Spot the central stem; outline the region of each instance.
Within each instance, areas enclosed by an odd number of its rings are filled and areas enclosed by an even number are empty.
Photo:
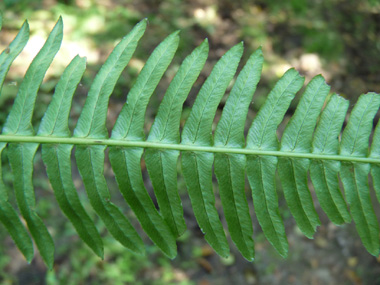
[[[124,147],[134,147],[147,148],[164,149],[184,151],[206,152],[232,154],[240,154],[262,156],[270,156],[296,158],[304,158],[318,160],[330,160],[356,162],[378,164],[380,164],[380,159],[376,158],[333,155],[309,153],[286,152],[282,151],[269,151],[257,149],[236,148],[226,147],[190,145],[180,144],[173,144],[156,142],[140,141],[119,140],[111,139],[95,139],[91,138],[63,137],[39,136],[4,135],[0,135],[0,142],[9,143],[29,143],[52,144],[90,145],[100,145]]]

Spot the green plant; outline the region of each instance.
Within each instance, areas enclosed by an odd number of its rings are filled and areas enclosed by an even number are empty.
[[[231,48],[216,64],[200,91],[180,136],[179,130],[182,105],[205,63],[208,53],[207,39],[184,60],[167,90],[147,139],[144,133],[145,111],[150,98],[173,57],[179,42],[178,32],[169,35],[154,51],[141,71],[113,128],[110,139],[105,125],[109,97],[122,71],[129,62],[146,27],[146,20],[141,21],[115,48],[95,78],[73,134],[69,131],[68,120],[73,95],[85,70],[85,59],[78,56],[73,59],[62,75],[50,104],[35,135],[31,122],[37,92],[46,71],[60,47],[62,36],[62,19],[60,18],[45,44],[28,69],[0,136],[0,150],[7,148],[8,157],[14,176],[14,188],[18,206],[32,236],[46,264],[51,268],[54,260],[54,243],[46,227],[35,211],[35,200],[32,180],[34,156],[40,144],[48,175],[60,207],[73,224],[82,240],[99,256],[103,258],[103,244],[95,225],[85,211],[79,199],[71,177],[71,151],[75,145],[75,158],[91,204],[113,237],[128,249],[140,254],[144,253],[144,244],[128,220],[112,202],[103,174],[105,149],[109,147],[109,158],[121,192],[149,237],[169,258],[176,256],[176,239],[186,230],[182,207],[177,190],[177,161],[180,153],[183,173],[196,219],[208,242],[220,256],[228,257],[229,247],[216,207],[212,184],[212,166],[218,179],[220,197],[232,240],[246,259],[252,261],[254,257],[253,229],[244,189],[245,169],[252,189],[255,212],[265,235],[281,256],[287,256],[288,246],[282,219],[279,213],[275,182],[276,169],[280,177],[289,208],[302,232],[311,239],[320,223],[307,183],[309,172],[320,204],[332,222],[339,225],[350,222],[352,216],[364,246],[373,255],[379,255],[379,227],[369,196],[368,174],[371,173],[376,194],[380,199],[380,126],[376,129],[370,151],[369,142],[373,119],[380,105],[380,95],[372,93],[360,96],[340,140],[338,139],[348,108],[348,101],[335,94],[329,95],[330,88],[319,74],[309,82],[294,115],[288,124],[279,143],[276,132],[295,94],[303,87],[304,80],[295,69],[288,70],[273,89],[251,125],[245,141],[244,125],[250,103],[260,77],[263,61],[261,48],[253,53],[238,76],[229,96],[214,134],[212,126],[217,107],[236,71],[243,52],[242,42]],[[5,188],[0,179],[0,219],[28,261],[33,258],[32,240],[7,197]],[[0,56],[0,87],[12,62],[22,50],[28,40],[29,30],[26,21],[16,38]],[[143,184],[140,165],[143,154],[161,212],[157,211]],[[349,212],[339,186],[339,174],[350,208]]]

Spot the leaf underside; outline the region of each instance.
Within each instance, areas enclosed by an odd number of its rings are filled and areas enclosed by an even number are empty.
[[[86,59],[76,56],[67,67],[60,78],[49,106],[36,132],[31,124],[36,97],[44,76],[60,46],[62,39],[63,24],[60,18],[43,47],[31,64],[18,91],[15,101],[0,135],[0,154],[6,148],[14,179],[14,188],[18,209],[25,222],[26,228],[14,206],[8,200],[8,194],[0,175],[0,220],[29,263],[33,257],[33,239],[45,263],[51,269],[54,262],[54,241],[35,209],[36,204],[33,186],[33,159],[41,144],[43,161],[59,206],[73,225],[81,239],[100,257],[104,256],[103,243],[97,228],[81,203],[72,179],[72,152],[74,148],[76,162],[91,205],[112,236],[129,250],[142,255],[145,250],[143,241],[124,212],[113,203],[104,174],[105,149],[109,148],[109,159],[121,193],[149,238],[170,259],[176,256],[176,239],[184,233],[186,228],[182,205],[177,185],[177,164],[180,156],[182,170],[195,217],[207,241],[221,257],[227,257],[230,251],[227,236],[229,236],[243,256],[251,262],[255,255],[252,223],[248,195],[252,195],[253,208],[264,235],[282,257],[287,257],[288,247],[284,224],[279,209],[276,185],[276,171],[279,176],[288,207],[299,228],[308,238],[312,238],[320,221],[315,208],[314,191],[320,206],[332,222],[338,225],[354,221],[359,235],[368,253],[379,256],[379,226],[371,200],[369,178],[371,174],[376,195],[380,202],[380,123],[375,130],[370,148],[369,144],[374,118],[380,106],[380,96],[372,92],[361,96],[352,112],[340,138],[349,103],[337,94],[329,95],[329,87],[321,75],[316,76],[308,83],[295,112],[279,140],[276,132],[296,94],[304,86],[304,78],[294,69],[289,69],[279,80],[256,115],[245,138],[244,129],[249,108],[262,72],[263,58],[261,47],[255,51],[238,74],[231,90],[228,89],[236,73],[243,53],[243,43],[236,44],[217,62],[201,88],[182,131],[180,127],[183,104],[201,72],[208,56],[208,40],[201,43],[180,65],[165,94],[147,138],[144,131],[146,109],[150,99],[173,58],[179,43],[178,31],[170,35],[151,53],[130,92],[109,137],[106,123],[109,99],[122,72],[126,68],[146,29],[147,19],[142,20],[116,46],[94,79],[78,122],[72,134],[68,122],[73,97],[86,68]],[[11,64],[27,43],[30,29],[25,21],[14,41],[0,55],[0,91]],[[144,159],[158,204],[158,210],[144,184],[141,169],[141,159]],[[227,90],[229,95],[213,135],[214,118],[220,102]],[[213,167],[217,179],[221,206],[216,203],[213,179]],[[228,232],[221,222],[222,211],[227,223]],[[247,174],[249,185],[244,182]]]

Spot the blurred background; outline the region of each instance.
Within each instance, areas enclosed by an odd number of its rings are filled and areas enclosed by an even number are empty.
[[[46,109],[60,75],[65,67],[76,54],[87,57],[87,70],[74,98],[70,123],[73,130],[82,108],[92,80],[114,46],[140,19],[149,18],[148,27],[131,62],[122,74],[111,98],[107,124],[112,127],[131,87],[151,52],[166,36],[179,29],[181,40],[176,56],[152,97],[147,114],[146,131],[148,132],[165,90],[183,59],[207,37],[210,44],[209,58],[184,107],[183,123],[188,115],[196,95],[217,60],[234,44],[244,41],[245,51],[240,69],[254,49],[262,46],[265,58],[263,73],[247,121],[247,128],[272,87],[288,68],[295,67],[306,79],[306,83],[314,76],[322,73],[334,91],[350,100],[352,107],[360,94],[370,91],[380,92],[380,3],[376,0],[292,0],[288,1],[204,0],[1,0],[0,6],[3,16],[3,28],[0,34],[0,50],[4,49],[16,35],[25,18],[29,20],[31,34],[29,43],[11,67],[0,100],[0,125],[4,123],[27,67],[42,46],[60,14],[64,22],[64,37],[62,46],[46,76],[38,96],[34,117],[36,127]],[[227,260],[217,256],[204,240],[193,215],[182,176],[178,177],[180,194],[183,204],[188,230],[178,242],[178,258],[169,261],[149,241],[118,191],[109,162],[105,162],[105,173],[112,196],[112,201],[119,205],[132,220],[147,245],[147,256],[134,256],[112,239],[89,205],[80,177],[75,166],[73,176],[84,205],[97,224],[105,242],[105,260],[100,260],[79,240],[72,226],[59,209],[46,175],[39,152],[35,159],[34,182],[38,212],[47,225],[56,245],[55,265],[53,271],[47,271],[39,255],[28,265],[7,234],[4,227],[0,224],[0,284],[203,284],[376,284],[380,284],[380,260],[368,254],[362,245],[353,224],[338,227],[329,222],[315,198],[315,205],[322,222],[313,240],[309,240],[300,233],[284,201],[280,182],[277,183],[280,207],[289,241],[289,257],[283,260],[266,240],[254,215],[249,186],[246,182],[246,192],[251,209],[256,247],[256,259],[252,264],[244,260],[231,242],[231,256]],[[5,153],[2,158],[4,180],[12,197],[12,176]],[[295,110],[298,94],[279,129],[279,135]],[[147,190],[152,194],[152,187],[142,162],[143,173]],[[216,205],[222,213],[215,180]],[[373,198],[374,207],[380,218],[379,203]],[[216,117],[217,122],[227,95],[223,99]]]

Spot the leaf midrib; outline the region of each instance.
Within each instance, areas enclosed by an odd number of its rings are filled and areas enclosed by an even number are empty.
[[[325,153],[326,147],[329,148],[329,146],[327,146],[327,142],[330,136],[331,136],[330,132],[332,128],[333,124],[333,120],[330,120],[328,124],[328,126],[327,131],[323,132],[324,138],[323,142],[322,147],[318,146],[316,147],[314,146],[315,140],[312,142],[312,151],[315,152],[321,153]],[[335,118],[336,113],[338,112],[339,106],[338,101],[334,107],[333,114],[331,117],[331,118]],[[336,148],[332,148],[331,146],[331,148],[327,150],[329,152],[333,154],[338,152],[338,149]],[[317,152],[316,150],[317,147]]]
[[[124,49],[120,54],[116,55],[116,59],[112,62],[112,66],[110,66],[108,70],[105,71],[106,75],[101,74],[101,69],[98,74],[103,75],[102,80],[100,84],[100,87],[98,87],[99,92],[98,90],[93,91],[94,86],[96,87],[98,86],[94,85],[92,85],[90,90],[88,94],[90,95],[92,90],[96,95],[97,96],[94,108],[94,110],[92,114],[90,122],[90,126],[86,135],[84,136],[90,136],[93,131],[93,126],[95,121],[94,116],[95,118],[95,112],[99,104],[98,104],[100,99],[103,99],[103,96],[109,97],[111,95],[111,91],[108,96],[103,94],[105,94],[108,92],[102,92],[105,88],[105,86],[109,79],[112,80],[113,76],[109,78],[111,74],[113,75],[114,70],[118,71],[117,65],[120,59],[124,56],[125,56],[126,48],[124,48]],[[127,48],[132,41],[132,40],[126,43]],[[97,81],[96,83],[96,80],[96,76],[94,81],[96,85]],[[105,126],[105,121],[104,124]]]
[[[54,135],[56,133],[56,129],[59,116],[63,111],[61,111],[65,102],[65,98],[66,99],[64,95],[68,94],[67,93],[67,90],[70,89],[71,85],[70,79],[72,79],[72,77],[76,69],[73,68],[70,72],[68,76],[69,80],[66,81],[64,86],[62,94],[65,94],[60,98],[59,102],[57,115],[54,118],[54,125],[50,132],[49,131],[50,135]],[[76,66],[77,67],[79,64],[76,65]],[[67,129],[68,131],[68,126]],[[69,131],[68,132],[69,134]]]
[[[232,191],[232,201],[230,201],[233,207],[233,211],[237,221],[238,221],[237,225],[239,233],[242,238],[244,242],[243,241],[244,252],[246,252],[246,253],[250,251],[249,246],[248,248],[249,241],[247,241],[247,236],[248,235],[244,234],[242,226],[241,215],[240,216],[237,208],[238,208],[235,196],[236,196],[236,189],[234,189],[232,179],[231,162],[230,157],[227,156],[228,163],[227,166],[228,171],[227,172],[228,182],[229,186]],[[238,191],[240,190],[242,189],[238,189]]]
[[[162,52],[162,53],[157,56],[158,60],[154,63],[154,65],[152,69],[149,65],[145,65],[144,67],[149,67],[150,73],[149,71],[149,75],[144,78],[146,82],[143,82],[143,87],[139,90],[141,90],[135,97],[137,97],[136,102],[140,101],[142,96],[146,96],[148,95],[143,93],[147,91],[145,89],[149,87],[151,85],[149,85],[152,75],[155,74],[156,69],[160,68],[161,66],[165,66],[165,60],[168,58],[164,58],[166,57],[168,52],[170,56],[170,50],[171,46],[167,45],[163,51]],[[129,135],[132,125],[132,123],[135,117],[135,112],[136,106],[139,104],[134,104],[131,114],[130,119],[128,124],[128,128],[124,134],[123,133],[123,138],[127,138]],[[155,84],[154,89],[148,97],[150,98],[157,86],[157,84]],[[128,95],[131,96],[131,92],[135,90],[134,89],[132,86],[132,88]],[[160,64],[163,60],[164,64]],[[142,70],[140,74],[143,74],[143,70]],[[135,88],[137,88],[137,85],[134,85]],[[127,101],[125,104],[128,104],[128,98]],[[169,63],[170,65],[170,60]]]
[[[294,143],[292,147],[291,148],[292,151],[294,151],[297,149],[303,151],[305,150],[301,147],[300,149],[298,142],[301,132],[302,134],[304,124],[307,119],[308,121],[309,116],[309,112],[312,107],[314,107],[315,103],[314,104],[317,95],[319,95],[319,91],[322,86],[323,86],[323,82],[322,82],[315,91],[311,101],[308,106],[306,111],[302,119],[302,122],[299,128],[295,139],[293,142]],[[309,147],[310,148],[311,146],[311,140],[310,138]],[[304,134],[305,136],[307,135],[305,134]]]
[[[360,157],[341,155],[320,154],[314,153],[302,153],[283,151],[276,151],[230,147],[208,146],[191,145],[167,143],[144,141],[138,141],[114,139],[100,139],[72,137],[33,136],[21,135],[0,135],[0,142],[11,143],[28,143],[51,144],[91,145],[99,145],[125,147],[134,147],[160,149],[166,149],[184,151],[207,152],[215,153],[255,155],[266,156],[286,157],[293,158],[306,158],[316,160],[330,160],[339,161],[358,162],[376,164],[380,164],[380,158]]]
[[[272,242],[273,238],[277,241],[276,242],[274,246],[278,251],[281,251],[280,255],[285,254],[287,254],[286,250],[281,239],[280,227],[276,227],[274,224],[272,211],[269,209],[268,202],[269,200],[267,191],[265,191],[264,182],[264,175],[262,169],[262,159],[263,158],[259,157],[259,163],[260,183],[260,190],[263,194],[264,198],[264,203],[266,211],[268,214],[271,230],[276,234],[273,236],[271,236],[269,240]]]
[[[88,229],[88,225],[85,224],[85,220],[82,220],[80,215],[79,215],[77,211],[73,210],[75,208],[69,198],[66,189],[65,184],[63,179],[62,181],[62,173],[61,160],[57,158],[59,157],[58,152],[58,148],[53,148],[55,158],[56,158],[59,177],[58,181],[60,184],[60,186],[63,190],[63,194],[65,201],[63,199],[61,200],[68,204],[71,208],[70,210],[72,210],[70,214],[74,215],[75,216],[76,222],[80,224],[80,226],[84,229]],[[87,238],[89,237],[91,241],[88,243],[97,248],[98,248],[98,246],[96,242],[96,239],[92,237],[89,231],[87,231],[88,234]]]
[[[232,121],[229,121],[228,130],[228,132],[226,138],[227,138],[225,143],[224,144],[225,146],[228,145],[231,138],[231,136],[232,126],[236,126],[235,122],[236,120],[239,116],[233,116]],[[242,90],[245,90],[248,82],[249,80],[249,76],[246,77],[248,78],[245,78],[243,86],[241,89],[241,93],[240,91],[239,94],[237,98],[237,102],[240,103],[241,97],[243,97],[243,92]],[[237,104],[233,106],[232,114],[235,115],[236,113],[236,108],[241,105]],[[249,71],[249,75],[253,69],[257,67],[253,65]],[[252,97],[251,100],[249,101],[252,101]],[[253,93],[252,96],[253,98]]]
[[[25,110],[25,106],[30,93],[30,90],[34,88],[35,86],[35,81],[34,79],[36,76],[37,71],[33,70],[29,72],[33,71],[31,75],[31,79],[30,80],[25,82],[26,87],[25,87],[27,91],[26,92],[25,98],[24,98],[20,114],[15,133],[18,133],[23,120],[23,115],[28,112],[23,111]],[[51,51],[56,43],[56,38],[62,33],[59,33],[54,36],[54,38],[47,48],[47,51],[43,53],[47,57],[50,55]],[[41,58],[42,56],[41,51],[43,51],[43,47],[41,50],[34,59],[30,67],[34,67],[33,63],[36,59],[38,60],[39,58],[39,54]],[[19,94],[20,90],[22,93],[23,82],[25,81],[23,81],[20,86],[19,91],[16,96],[20,96]],[[28,129],[29,131],[33,132],[33,128],[29,126]],[[26,73],[24,78],[26,79],[28,74],[29,68]],[[37,93],[38,89],[34,92]],[[30,87],[31,83],[33,85]],[[50,63],[49,66],[50,68]]]
[[[290,178],[294,179],[296,188],[294,192],[296,193],[295,201],[297,204],[297,210],[301,210],[303,214],[303,217],[299,217],[303,219],[306,218],[307,226],[299,224],[300,225],[298,225],[301,230],[308,238],[309,234],[305,230],[309,231],[311,227],[311,232],[316,230],[315,229],[316,227],[314,219],[312,215],[314,214],[309,211],[308,210],[308,205],[306,205],[302,202],[301,191],[299,191],[298,181],[300,180],[296,178],[296,173],[300,173],[300,171],[297,171],[293,160],[289,160],[289,161],[291,165],[292,177]],[[306,226],[309,229],[305,229]],[[313,234],[312,232],[311,237]],[[294,213],[293,216],[295,216]],[[301,228],[302,225],[302,230]],[[298,224],[298,220],[297,223]]]
[[[331,183],[328,183],[327,175],[328,171],[324,162],[325,161],[320,161],[320,162],[322,165],[322,178],[325,184],[328,191],[325,191],[328,193],[324,195],[327,196],[334,202],[332,204],[335,210],[339,213],[341,217],[338,217],[344,221],[344,213],[342,213],[340,208],[337,206],[337,202],[335,198],[332,194]]]
[[[172,109],[173,105],[177,103],[178,94],[180,94],[180,90],[181,90],[188,75],[193,68],[193,67],[197,62],[197,61],[201,56],[201,54],[199,54],[196,58],[191,64],[186,72],[179,85],[175,92],[175,95],[171,96],[170,99],[171,99],[169,107],[170,112],[174,111]],[[171,136],[169,135],[167,135],[168,121],[169,123],[170,117],[168,116],[166,116],[166,118],[162,134],[160,139],[159,140],[159,141],[163,141],[166,138]],[[175,139],[179,140],[179,135],[177,135]]]
[[[173,210],[173,208],[174,204],[170,202],[170,200],[168,194],[168,188],[171,188],[167,186],[167,179],[164,179],[164,183],[162,185],[164,188],[164,192],[163,190],[164,196],[166,201],[170,207],[170,218],[172,222],[172,226],[173,224],[175,228],[175,232],[176,236],[180,236],[179,231],[177,223],[173,213],[176,210]],[[162,152],[158,152],[160,169],[164,172],[164,165],[162,159]],[[163,175],[164,177],[164,174]]]
[[[362,124],[362,122],[364,118],[367,113],[367,111],[375,96],[373,94],[372,97],[368,103],[364,111],[361,115],[359,122],[358,127],[356,131],[354,139],[354,144],[353,142],[352,147],[350,153],[351,154],[353,154],[355,152],[357,140],[358,138],[359,131],[363,129]]]
[[[221,86],[220,87],[221,83],[223,88],[223,81],[222,79],[222,84],[220,79],[226,77],[226,69],[228,72],[231,68],[231,63],[233,64],[235,60],[235,56],[231,56],[231,58],[227,59],[225,64],[222,70],[216,77],[215,84],[213,84],[212,89],[208,92],[206,102],[207,103],[203,104],[203,105],[201,113],[200,118],[198,121],[197,128],[192,140],[192,144],[194,145],[198,140],[199,142],[199,133],[201,130],[201,126],[203,119],[204,114],[206,113],[206,108],[214,105],[209,103],[209,101],[213,99],[213,94],[215,97],[214,90],[219,91],[218,90]],[[199,92],[197,97],[202,94],[203,87],[204,86],[207,87],[206,82],[207,84],[207,80]],[[207,77],[213,79],[212,74],[212,72],[209,77]],[[227,86],[228,87],[224,88],[223,95],[225,92],[225,90],[229,87]],[[201,95],[199,99],[203,99]],[[217,93],[216,95],[218,95],[218,91]],[[206,127],[203,128],[206,129]]]
[[[373,239],[373,230],[368,220],[368,215],[367,217],[366,212],[363,205],[362,196],[359,194],[360,190],[359,191],[360,186],[358,184],[358,180],[356,170],[354,165],[352,165],[353,171],[354,185],[353,185],[356,191],[354,193],[357,197],[357,201],[359,201],[358,205],[360,209],[360,212],[363,216],[363,218],[365,222],[365,227],[366,225],[365,232],[369,235],[365,237],[369,239],[369,241],[371,248],[371,252],[372,250],[375,242]],[[362,226],[364,224],[358,224],[358,226]],[[352,202],[350,206],[351,208],[352,206]]]
[[[259,147],[261,147],[263,143],[264,138],[266,134],[267,128],[268,123],[270,119],[274,119],[272,115],[274,111],[279,104],[278,103],[286,93],[290,93],[289,92],[288,88],[293,86],[294,85],[294,81],[298,80],[300,78],[298,73],[297,72],[291,80],[281,92],[280,96],[277,97],[276,103],[272,104],[271,107],[269,116],[267,116],[266,115],[265,120],[266,118],[264,126],[261,130],[262,130],[260,140]],[[271,93],[268,95],[268,99],[270,97]],[[283,119],[284,118],[280,119],[283,120]]]

